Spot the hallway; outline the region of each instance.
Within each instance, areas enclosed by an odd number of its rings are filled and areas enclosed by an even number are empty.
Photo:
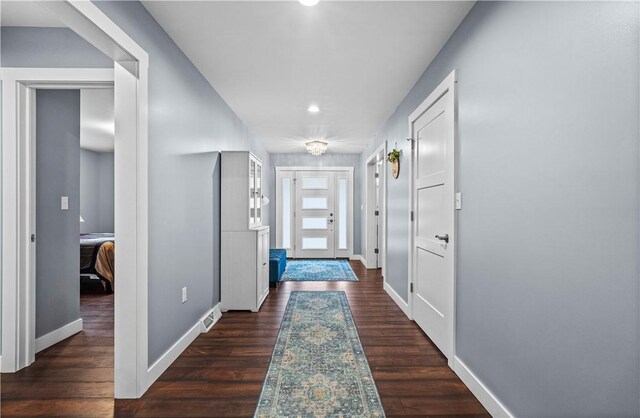
[[[447,365],[443,357],[413,322],[409,321],[384,291],[380,270],[366,270],[360,262],[350,261],[351,265],[360,282],[282,282],[277,291],[272,288],[259,313],[243,312],[226,312],[211,331],[198,337],[148,391],[140,400],[116,400],[116,416],[252,416],[254,412],[290,292],[294,290],[346,290],[355,322],[387,416],[422,415],[463,415],[487,414],[482,406]]]
[[[382,288],[382,279],[379,270],[365,270],[361,263],[351,261],[351,265],[360,282],[283,282],[277,290],[272,289],[260,312],[227,312],[209,333],[199,336],[140,400],[116,400],[113,410],[111,378],[99,364],[113,360],[97,353],[112,352],[107,340],[112,337],[89,325],[94,321],[87,321],[84,332],[53,347],[37,359],[41,362],[14,375],[4,375],[2,389],[2,416],[35,415],[49,411],[53,403],[57,413],[69,416],[87,416],[87,411],[93,411],[94,416],[144,416],[148,417],[203,416],[252,416],[254,412],[290,292],[294,290],[346,290],[355,322],[387,416],[486,415],[486,411],[448,366],[445,359],[413,322],[409,321]],[[60,371],[61,364],[69,366],[71,361],[76,367]],[[81,341],[91,345],[90,340],[96,344],[79,348]],[[104,316],[112,315],[112,310],[104,310]]]

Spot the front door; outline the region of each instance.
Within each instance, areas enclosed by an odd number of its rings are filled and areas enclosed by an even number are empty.
[[[334,210],[335,194],[335,173],[331,171],[297,171],[295,179],[296,197],[295,221],[296,227],[296,241],[295,254],[296,258],[335,258],[335,240],[334,235],[336,215]]]
[[[414,141],[412,180],[415,219],[413,225],[413,315],[416,322],[443,353],[451,360],[453,345],[453,315],[454,267],[453,260],[454,192],[453,170],[454,136],[453,93],[449,90],[422,114],[413,124],[412,130]]]

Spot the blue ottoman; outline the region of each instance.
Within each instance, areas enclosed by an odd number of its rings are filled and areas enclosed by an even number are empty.
[[[269,279],[270,285],[276,286],[278,282],[279,282],[286,267],[286,249],[269,249]]]

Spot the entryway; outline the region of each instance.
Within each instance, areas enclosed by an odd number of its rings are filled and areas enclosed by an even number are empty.
[[[353,167],[310,168],[306,167],[276,167],[276,247],[286,249],[288,258],[347,258],[353,255]]]

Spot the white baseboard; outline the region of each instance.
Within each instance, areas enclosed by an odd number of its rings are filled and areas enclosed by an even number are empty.
[[[69,337],[77,333],[82,331],[83,327],[83,322],[82,317],[53,331],[41,337],[35,339],[35,352],[37,353]]]
[[[499,400],[458,357],[455,357],[453,367],[454,371],[492,416],[493,417],[505,417],[512,418],[513,416],[510,412]]]
[[[359,261],[360,261],[366,269],[366,262],[365,258],[361,255],[357,254],[353,254],[355,255],[350,256],[350,260]]]
[[[192,327],[148,369],[146,386],[147,390],[168,368],[179,356],[197,337],[200,333],[205,332],[201,319],[199,319],[196,324]],[[221,317],[220,304],[218,303],[212,310],[214,313],[214,325]],[[210,310],[207,315],[211,312]]]
[[[408,303],[403,300],[388,283],[385,282],[383,287],[384,289],[387,293],[401,309],[403,312],[407,317],[407,318],[412,319],[410,315],[409,314],[409,308]]]

